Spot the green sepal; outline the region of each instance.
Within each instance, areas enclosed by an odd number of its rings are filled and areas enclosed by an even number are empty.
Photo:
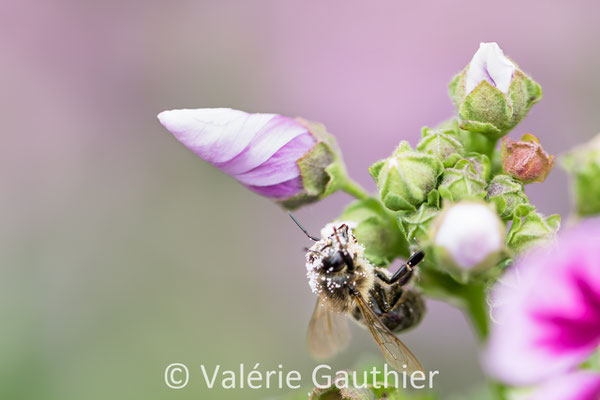
[[[450,98],[457,108],[460,104],[465,90],[464,85],[464,81],[463,77],[466,73],[467,67],[464,70],[454,76],[451,80],[448,86],[449,94]]]
[[[428,241],[430,227],[435,217],[439,211],[437,207],[434,207],[427,204],[422,204],[417,211],[410,213],[400,213],[398,216],[398,224],[402,231],[403,231],[407,241],[411,243],[415,243],[420,247],[424,247]]]
[[[372,178],[377,182],[380,171],[386,162],[384,160],[380,160],[371,165],[368,169],[369,172]]]
[[[560,228],[561,220],[560,216],[556,214],[546,217],[534,211],[533,206],[529,205],[519,205],[515,211],[512,225],[507,235],[506,242],[507,246],[514,254],[518,254],[530,249],[535,246],[553,240]]]
[[[488,156],[484,154],[474,153],[469,153],[464,156],[464,160],[468,161],[472,167],[481,178],[486,181],[486,182],[490,180],[492,173],[492,164]],[[460,165],[458,164],[463,161],[459,160],[456,165]]]
[[[506,96],[499,90],[484,80],[477,85],[463,100],[458,111],[459,116],[462,120],[461,127],[463,129],[487,135],[498,138],[507,132],[507,126],[512,117],[513,112],[512,107],[507,100]]]
[[[486,135],[492,139],[497,139],[503,136],[516,126],[525,117],[532,106],[542,98],[541,86],[517,68],[514,73],[510,86],[506,94],[484,80],[477,85],[474,90],[467,94],[465,84],[468,67],[452,79],[449,85],[450,96],[457,109],[460,120],[460,127],[465,130]]]
[[[422,139],[418,144],[416,148],[417,150],[434,155],[439,160],[443,163],[444,167],[452,167],[465,151],[462,144],[457,137],[453,135],[451,130],[433,130],[426,127],[422,129]]]
[[[581,216],[588,216],[600,214],[600,134],[589,143],[578,147],[571,151],[561,159],[561,165],[569,173],[571,180],[571,191],[574,198],[576,213]]]
[[[441,182],[437,189],[443,200],[451,202],[456,202],[465,199],[483,199],[486,194],[485,190],[487,183],[481,175],[487,168],[484,164],[478,165],[475,158],[471,159],[464,158],[459,160],[453,168],[448,168],[444,171]]]
[[[427,200],[427,195],[437,184],[437,180],[443,169],[443,164],[434,155],[413,151],[408,143],[403,141],[389,158],[374,164],[370,169],[371,175],[375,178],[381,199],[387,208],[393,211],[413,211],[421,204]]]
[[[513,215],[519,205],[529,203],[529,199],[524,192],[523,184],[515,179],[507,175],[497,175],[492,180],[488,186],[487,191],[486,200],[495,204],[498,214],[505,220],[513,219]]]
[[[377,199],[371,198],[366,199],[353,202],[346,208],[338,219],[341,221],[350,221],[356,224],[353,231],[359,243],[365,247],[365,257],[371,262],[376,265],[389,265],[395,258],[400,257],[407,258],[410,254],[408,244],[404,235],[397,225],[395,214],[387,210]]]
[[[435,129],[458,139],[462,145],[463,149],[463,154],[476,153],[484,154],[490,157],[493,153],[498,141],[497,137],[491,137],[485,134],[477,132],[461,129],[461,123],[459,119],[454,117],[439,124]]]
[[[439,193],[437,189],[433,189],[428,193],[427,200],[427,204],[431,206],[436,208],[440,208],[441,202],[441,198]]]
[[[511,129],[524,119],[530,109],[533,105],[541,100],[542,96],[541,86],[534,81],[520,70],[516,70],[511,84],[508,93],[513,110],[513,114],[511,119],[507,126],[507,131]]]
[[[299,122],[308,128],[310,133],[314,136],[317,142],[307,153],[296,162],[298,166],[302,180],[303,192],[289,198],[277,202],[286,209],[293,210],[303,205],[315,202],[328,196],[334,192],[341,189],[348,179],[342,158],[341,153],[333,136],[327,132],[323,124],[311,122],[298,118]]]

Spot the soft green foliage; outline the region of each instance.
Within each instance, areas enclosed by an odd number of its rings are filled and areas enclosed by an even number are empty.
[[[575,149],[569,153],[563,158],[562,163],[563,167],[568,171],[571,177],[573,188],[573,193],[577,215],[586,216],[600,214],[600,134],[587,145]]]

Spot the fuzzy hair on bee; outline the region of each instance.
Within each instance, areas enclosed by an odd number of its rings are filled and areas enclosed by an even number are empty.
[[[365,257],[365,249],[357,240],[353,232],[351,223],[336,222],[326,225],[321,232],[321,237],[313,236],[289,213],[292,219],[308,238],[315,242],[306,252],[306,266],[309,285],[318,298],[308,329],[307,338],[310,352],[315,358],[324,359],[331,357],[348,345],[350,337],[346,316],[350,317],[369,330],[389,364],[399,371],[406,369],[411,372],[423,369],[410,350],[393,334],[413,327],[419,323],[424,313],[425,307],[423,299],[417,290],[405,287],[413,275],[414,268],[424,257],[422,250],[415,253],[392,275],[387,270],[374,267]]]
[[[370,297],[368,292],[374,283],[374,266],[364,258],[364,248],[356,239],[349,225],[345,223],[339,224],[334,223],[326,226],[321,233],[323,238],[315,243],[307,250],[306,259],[307,276],[311,290],[319,296],[323,305],[338,313],[347,313],[353,310],[355,306],[351,295],[347,288],[351,285],[366,298]],[[347,265],[345,258],[351,260],[351,265]]]

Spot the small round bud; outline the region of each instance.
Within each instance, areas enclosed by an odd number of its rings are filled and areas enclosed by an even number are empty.
[[[552,169],[554,164],[554,156],[549,154],[544,151],[537,137],[531,134],[524,134],[520,141],[514,141],[507,137],[503,138],[501,154],[502,158],[502,163],[504,171],[516,179],[524,183],[543,182]]]
[[[394,211],[414,211],[421,204],[426,201],[428,193],[436,187],[437,179],[443,170],[443,165],[434,155],[413,151],[407,142],[402,142],[391,157],[376,163],[370,167],[370,172],[377,184],[380,196],[386,207]]]
[[[481,272],[495,266],[504,247],[505,227],[496,212],[483,202],[465,201],[450,206],[436,217],[430,236],[439,262],[442,267],[447,267],[450,273],[461,281],[465,281],[471,272]]]
[[[521,204],[527,204],[529,201],[523,190],[523,184],[508,175],[497,175],[492,180],[488,186],[487,191],[486,200],[493,202],[496,206],[498,214],[504,219],[508,219],[512,218],[514,211]]]
[[[444,167],[452,167],[465,151],[459,139],[455,136],[451,130],[433,130],[425,127],[422,132],[423,137],[416,148],[417,150],[434,155],[443,163]]]
[[[461,128],[474,132],[482,133],[494,138],[498,138],[504,135],[521,121],[525,117],[531,106],[540,100],[542,95],[540,86],[520,70],[515,63],[508,59],[496,43],[481,43],[480,47],[467,67],[452,80],[449,86],[450,95],[457,108],[458,113],[461,120]]]
[[[589,215],[600,214],[600,133],[590,142],[571,151],[563,158],[562,163],[563,166],[571,176],[572,184],[572,190],[575,200],[576,210],[579,215]]]
[[[486,194],[485,190],[487,183],[482,176],[485,170],[490,169],[486,166],[484,169],[484,164],[480,158],[474,157],[472,159],[464,158],[459,160],[454,167],[445,169],[443,175],[442,180],[438,188],[441,197],[445,200],[456,202],[465,199],[483,199]],[[486,156],[487,164],[489,167],[489,161]]]

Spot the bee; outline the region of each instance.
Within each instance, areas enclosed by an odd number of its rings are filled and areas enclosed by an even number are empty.
[[[319,297],[308,328],[307,339],[310,352],[315,358],[322,359],[331,357],[348,346],[350,335],[346,316],[350,316],[356,322],[368,328],[383,354],[388,364],[399,371],[423,371],[422,367],[410,350],[395,336],[394,332],[400,332],[417,325],[424,315],[425,305],[420,293],[410,288],[405,287],[413,275],[414,267],[423,260],[424,254],[421,250],[415,253],[392,275],[387,270],[374,267],[364,256],[364,247],[358,243],[351,228],[346,224],[330,224],[325,228],[321,238],[310,235],[304,227],[289,213],[293,220],[308,238],[315,242],[307,251],[306,256],[307,275],[311,289]]]

